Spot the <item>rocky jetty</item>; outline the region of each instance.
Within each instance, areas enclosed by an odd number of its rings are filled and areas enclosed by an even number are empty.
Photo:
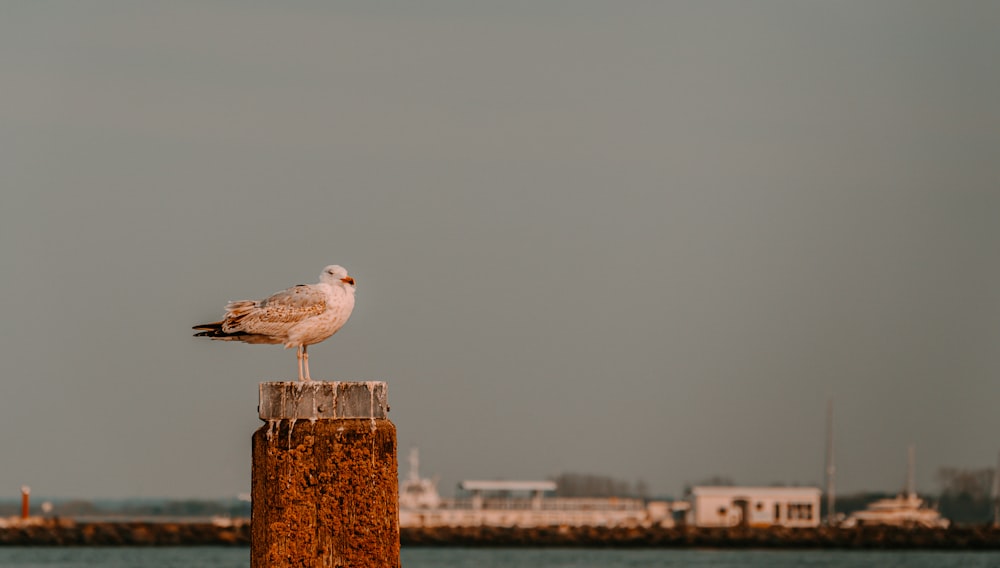
[[[108,522],[104,521],[80,523],[64,520],[46,520],[41,522],[11,524],[0,528],[0,545],[62,546],[135,546],[220,545],[248,545],[250,541],[250,522],[213,523],[209,522]]]
[[[408,546],[481,546],[644,547],[778,548],[924,549],[956,550],[1000,549],[1000,530],[983,527],[970,527],[928,530],[887,527],[863,527],[852,529],[731,528],[727,529],[638,527],[631,528],[589,527],[501,528],[481,526],[468,527],[405,528],[401,530],[401,542]]]
[[[984,550],[1000,550],[1000,530],[983,526],[942,529],[907,529],[888,527],[864,527],[845,529],[732,528],[728,529],[639,527],[570,527],[504,528],[482,526],[464,527],[403,528],[400,532],[401,543],[406,546],[575,547],[691,548],[801,548]],[[0,527],[0,545],[65,546],[136,546],[249,545],[250,527],[248,520],[240,519],[233,522],[76,522],[52,519],[27,523],[15,523]]]

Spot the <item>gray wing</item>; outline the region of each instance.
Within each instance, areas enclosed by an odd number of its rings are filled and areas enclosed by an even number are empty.
[[[275,337],[282,337],[295,325],[304,320],[324,313],[328,308],[325,292],[316,285],[299,285],[277,293],[263,300],[230,302],[226,307],[227,312],[221,328],[227,333],[241,332],[249,334],[264,335]]]

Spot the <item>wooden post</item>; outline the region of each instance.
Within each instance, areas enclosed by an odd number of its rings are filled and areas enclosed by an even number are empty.
[[[398,482],[395,426],[388,420],[387,385],[383,382],[266,382],[260,384],[259,418],[267,423],[253,434],[251,568],[322,567],[399,568]]]
[[[25,485],[21,487],[22,502],[21,505],[21,520],[27,520],[30,515],[30,487]]]

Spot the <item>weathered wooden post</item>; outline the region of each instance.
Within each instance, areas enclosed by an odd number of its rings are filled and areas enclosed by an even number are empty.
[[[261,382],[259,416],[266,423],[253,434],[251,561],[252,568],[318,567],[399,568],[398,486],[395,426],[388,420],[387,385],[383,382],[306,382]]]
[[[21,488],[21,494],[22,498],[21,505],[21,519],[24,520],[28,519],[30,515],[30,487],[24,484]]]

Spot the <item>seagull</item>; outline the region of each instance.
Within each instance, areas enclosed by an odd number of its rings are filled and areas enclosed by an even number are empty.
[[[265,299],[255,300],[230,301],[226,306],[226,313],[222,321],[197,325],[192,328],[200,331],[194,337],[206,337],[216,340],[239,341],[251,344],[284,344],[285,349],[297,347],[299,381],[310,381],[307,346],[321,342],[335,334],[349,319],[355,303],[355,281],[344,268],[338,265],[329,265],[323,271],[317,284],[295,286],[276,293]]]

